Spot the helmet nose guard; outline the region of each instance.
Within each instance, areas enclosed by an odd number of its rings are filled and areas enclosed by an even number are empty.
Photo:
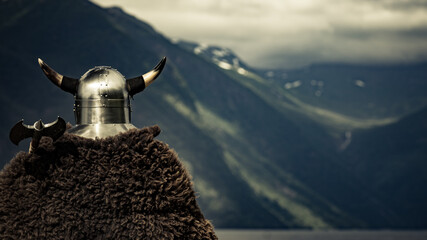
[[[127,79],[114,68],[106,66],[101,66],[93,68],[88,71],[78,80],[64,76],[58,73],[51,68],[40,59],[37,60],[44,73],[52,82],[63,90],[73,94],[75,98],[74,110],[76,126],[70,129],[69,132],[85,137],[91,138],[112,136],[136,127],[131,124],[131,114],[130,97],[142,91],[158,77],[165,66],[166,58],[164,57],[152,70],[135,78]]]

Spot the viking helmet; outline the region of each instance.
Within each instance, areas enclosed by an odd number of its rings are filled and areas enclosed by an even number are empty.
[[[152,70],[138,77],[127,79],[114,68],[103,66],[93,68],[86,72],[80,79],[76,79],[61,75],[55,71],[40,59],[38,59],[39,64],[45,74],[52,82],[63,90],[74,95],[75,99],[74,112],[76,122],[76,126],[68,130],[68,132],[88,138],[101,138],[115,135],[136,127],[131,122],[131,114],[130,97],[142,91],[158,77],[162,70],[166,61],[165,56]]]

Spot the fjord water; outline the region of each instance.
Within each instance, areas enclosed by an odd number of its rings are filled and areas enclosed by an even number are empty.
[[[329,231],[292,230],[216,230],[217,235],[220,240],[287,240],[352,240],[423,240],[427,239],[427,231],[401,231],[381,230],[375,231],[359,230]]]

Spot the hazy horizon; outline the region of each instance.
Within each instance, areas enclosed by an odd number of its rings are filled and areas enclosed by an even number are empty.
[[[278,0],[263,1],[259,0],[241,1],[208,0],[202,1],[188,0],[170,1],[142,1],[92,0],[103,7],[118,6],[128,13],[150,24],[159,32],[172,39],[180,39],[229,48],[253,67],[290,68],[298,67],[314,63],[331,62],[358,63],[407,63],[427,60],[427,0],[400,1],[396,0],[363,1],[347,0],[337,2],[329,0],[314,1]]]

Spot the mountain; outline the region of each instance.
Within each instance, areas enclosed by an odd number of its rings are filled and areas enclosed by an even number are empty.
[[[45,122],[53,121],[59,115],[73,124],[73,97],[54,86],[44,76],[37,63],[38,56],[61,74],[77,78],[94,66],[109,65],[119,70],[125,77],[133,77],[149,71],[164,55],[169,59],[159,79],[132,101],[132,122],[139,127],[158,124],[162,130],[160,138],[174,148],[193,176],[195,187],[200,196],[198,200],[205,215],[216,227],[243,228],[407,228],[414,227],[425,228],[427,224],[417,220],[405,222],[396,219],[418,219],[427,209],[420,207],[419,212],[407,212],[399,204],[424,206],[425,198],[415,196],[416,192],[407,192],[411,197],[399,199],[392,203],[387,200],[394,195],[389,192],[377,192],[383,178],[368,177],[371,161],[377,156],[360,154],[367,138],[383,127],[398,128],[400,122],[425,106],[425,85],[421,80],[426,73],[425,67],[402,66],[420,85],[410,95],[417,95],[409,110],[367,118],[368,113],[353,113],[342,104],[329,105],[337,95],[332,94],[323,102],[316,98],[309,97],[309,93],[295,91],[299,74],[307,73],[307,79],[318,74],[338,88],[331,92],[339,92],[342,87],[348,95],[351,91],[349,87],[340,85],[339,79],[354,71],[323,67],[316,71],[294,70],[284,82],[263,76],[264,71],[251,68],[229,50],[190,43],[174,42],[156,32],[153,28],[117,8],[104,9],[86,0],[63,1],[45,0],[17,0],[0,2],[0,37],[0,110],[4,113],[0,130],[0,151],[2,164],[6,164],[18,149],[8,141],[9,128],[23,117],[28,125],[41,118]],[[396,174],[391,174],[388,180],[404,188],[411,180],[402,179]],[[415,151],[413,158],[419,161],[425,156]],[[424,178],[417,174],[412,182],[421,183]],[[400,162],[409,170],[415,167],[408,162]],[[362,163],[355,172],[354,163],[358,161]],[[421,167],[418,172],[425,175],[426,169]],[[372,91],[381,92],[374,83]],[[21,143],[21,149],[25,149],[29,143]],[[351,101],[344,97],[337,101]],[[382,162],[385,172],[388,164]],[[392,74],[394,68],[386,68]],[[400,86],[406,86],[403,78]],[[367,71],[372,68],[358,67]]]
[[[425,69],[427,62],[414,64],[366,65],[332,64],[319,64],[291,71],[279,71],[275,74],[271,71],[264,72],[263,76],[270,74],[269,79],[273,79],[280,85],[287,89],[303,101],[308,102],[318,107],[325,108],[356,118],[373,118],[377,119],[386,118],[399,118],[412,112],[420,110],[427,102],[427,83],[425,80],[427,76]]]
[[[425,227],[426,221],[422,213],[426,211],[427,192],[425,190],[425,185],[427,182],[427,175],[424,173],[427,168],[427,107],[417,112],[409,115],[402,119],[397,123],[373,129],[363,130],[357,132],[353,134],[352,144],[344,151],[346,164],[353,168],[356,174],[362,176],[368,181],[373,183],[371,187],[378,195],[382,204],[394,211],[387,213],[389,218],[399,224],[419,228]]]
[[[233,69],[242,74],[246,71],[252,72],[275,85],[275,88],[284,88],[291,95],[299,100],[312,106],[333,111],[359,120],[368,119],[385,119],[394,120],[412,112],[419,110],[427,104],[427,74],[425,70],[427,63],[423,62],[414,64],[370,65],[355,65],[336,63],[310,65],[304,68],[287,70],[281,69],[256,69],[248,65],[229,49],[216,46],[210,46],[181,40],[176,42],[179,46],[200,56],[216,64],[221,68],[227,70]]]
[[[325,127],[330,135],[337,138],[337,159],[342,162],[343,167],[351,169],[352,174],[360,183],[364,182],[366,185],[360,184],[360,197],[364,198],[361,202],[354,199],[342,199],[346,209],[353,209],[353,216],[362,219],[371,219],[370,225],[374,227],[383,227],[385,222],[390,226],[422,228],[424,223],[420,218],[419,211],[425,207],[425,196],[419,191],[425,182],[424,173],[426,169],[423,165],[425,158],[423,150],[426,147],[423,118],[426,102],[427,78],[426,64],[422,63],[405,66],[353,66],[338,64],[333,65],[329,64],[314,66],[301,70],[286,70],[287,74],[285,83],[268,77],[260,78],[266,70],[254,69],[244,64],[231,50],[185,42],[178,42],[180,46],[210,60],[224,70],[239,73],[231,75],[245,78],[245,83],[252,86],[259,94],[263,98],[275,105],[291,119],[290,112],[302,114]],[[333,99],[348,107],[341,110],[332,106],[328,106],[317,99],[312,100],[303,95],[308,93],[294,91],[305,85],[315,85],[311,76],[316,76],[324,81],[319,85],[319,81],[315,81],[319,89],[327,84],[331,86],[323,91],[346,92],[338,96],[322,98]],[[383,169],[380,173],[388,175],[388,181],[393,181],[394,186],[400,186],[402,192],[410,193],[397,196],[392,192],[378,191],[377,184],[382,184],[383,177],[379,175],[371,179],[372,171],[378,171],[377,165],[371,162],[382,162]],[[382,140],[372,144],[372,139],[380,140],[376,137],[380,131],[389,135],[385,139],[394,145],[379,155],[377,149],[382,149]],[[386,171],[391,167],[388,158],[392,158],[399,162],[399,166],[405,167],[405,173],[399,173],[399,168],[394,169],[392,173]],[[354,98],[363,99],[364,103],[375,102],[373,109],[362,108],[365,106],[347,96],[351,93]],[[368,203],[379,212],[379,216],[373,217],[372,213],[368,213],[362,210]],[[342,76],[353,79],[357,76],[364,76],[369,86],[364,86],[365,82],[342,80]],[[402,154],[400,146],[404,141],[406,146],[417,146]],[[380,113],[374,114],[370,112],[374,109],[378,111],[386,107],[387,117]],[[405,177],[409,178],[416,192],[406,184]],[[365,87],[372,88],[365,92],[350,90]],[[365,166],[364,170],[354,168],[355,162]],[[412,116],[417,116],[418,121],[407,123]],[[259,91],[264,86],[268,86],[265,91]],[[412,212],[408,211],[406,206],[411,206]],[[285,70],[275,70],[275,73],[282,72]],[[415,165],[421,167],[414,170]],[[311,95],[317,95],[312,90]],[[319,180],[319,176],[312,179]],[[388,204],[390,200],[395,204]],[[382,198],[380,201],[375,196]],[[385,101],[391,102],[386,105]],[[314,186],[314,182],[309,185]]]

